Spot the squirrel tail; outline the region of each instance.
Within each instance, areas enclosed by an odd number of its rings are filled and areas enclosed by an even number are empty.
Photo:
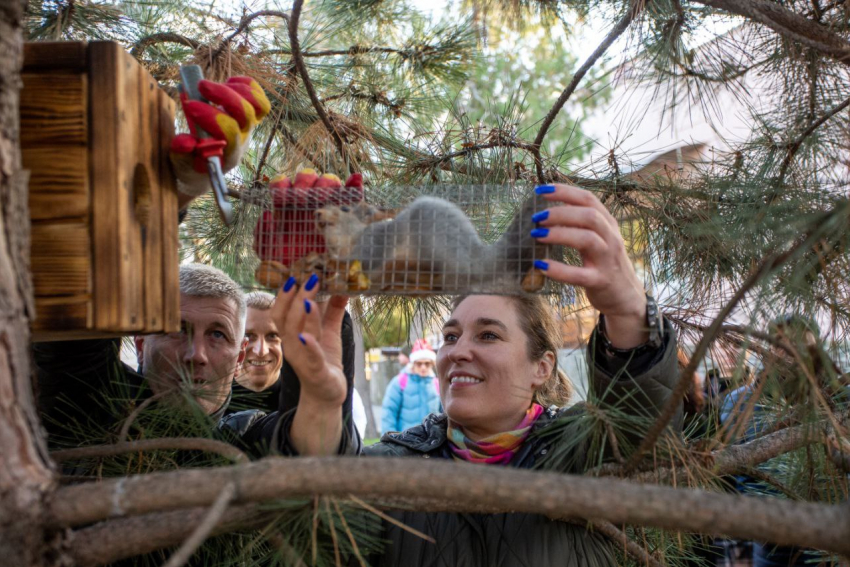
[[[520,280],[532,267],[535,259],[541,259],[547,257],[547,246],[537,241],[530,233],[536,227],[536,223],[532,220],[533,215],[540,209],[545,208],[546,202],[535,194],[531,194],[519,209],[508,227],[499,240],[489,247],[488,252],[489,260],[493,263],[492,267],[495,273],[501,276],[516,277]]]

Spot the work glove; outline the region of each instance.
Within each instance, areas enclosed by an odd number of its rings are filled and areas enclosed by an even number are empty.
[[[229,171],[239,163],[245,150],[252,131],[270,111],[271,103],[258,83],[249,77],[232,77],[222,84],[202,79],[197,87],[209,104],[189,99],[181,92],[181,103],[191,132],[177,135],[171,143],[170,156],[178,182],[178,191],[192,197],[201,196],[212,188],[207,171],[206,160],[195,151],[198,143],[195,130],[199,127],[213,138],[227,142],[221,159],[223,172]]]
[[[275,262],[291,268],[296,261],[313,253],[322,254],[326,251],[324,239],[316,223],[316,210],[329,205],[354,205],[363,200],[363,187],[361,173],[352,174],[344,184],[336,175],[330,174],[319,175],[314,169],[305,169],[298,172],[293,179],[283,176],[277,176],[270,183],[272,207],[263,212],[256,226],[254,236],[254,249],[262,261]]]

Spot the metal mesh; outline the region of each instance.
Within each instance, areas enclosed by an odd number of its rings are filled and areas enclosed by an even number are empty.
[[[534,268],[534,261],[552,258],[553,248],[538,242],[529,234],[535,227],[532,216],[549,205],[530,188],[501,185],[436,185],[432,186],[390,186],[362,189],[358,187],[297,189],[293,188],[272,188],[262,210],[255,232],[254,248],[262,262],[255,275],[259,285],[276,288],[291,275],[302,282],[312,273],[320,274],[322,291],[366,295],[405,295],[539,292],[548,290],[543,272]]]

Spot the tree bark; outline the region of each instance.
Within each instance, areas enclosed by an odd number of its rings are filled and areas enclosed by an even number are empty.
[[[3,564],[30,567],[44,565],[49,551],[45,548],[46,535],[42,527],[44,494],[51,487],[51,472],[48,466],[47,453],[35,408],[29,363],[29,320],[33,312],[33,297],[29,265],[29,223],[27,186],[28,176],[21,168],[21,155],[19,141],[19,97],[21,85],[20,71],[23,57],[22,23],[24,2],[13,0],[0,3],[0,456],[0,557]]]
[[[355,370],[354,385],[362,400],[366,414],[367,422],[364,438],[369,439],[377,438],[379,434],[377,425],[373,410],[371,399],[371,383],[366,378],[365,366],[366,362],[366,355],[364,342],[361,325],[357,319],[353,319],[353,323],[355,346]]]
[[[50,506],[49,521],[56,527],[74,527],[110,518],[210,505],[228,483],[237,484],[236,504],[321,495],[345,498],[351,494],[364,498],[397,498],[415,494],[440,495],[431,499],[433,506],[417,505],[417,509],[486,513],[500,511],[539,513],[552,518],[590,518],[618,524],[634,524],[698,533],[725,535],[789,545],[797,545],[846,554],[850,553],[850,508],[845,504],[831,505],[783,500],[772,497],[752,497],[638,484],[628,481],[452,463],[447,461],[389,458],[269,458],[243,466],[155,473],[57,489]],[[364,478],[380,478],[381,482],[363,483]]]

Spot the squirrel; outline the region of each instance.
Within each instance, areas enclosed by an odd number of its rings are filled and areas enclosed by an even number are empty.
[[[549,247],[529,235],[535,224],[531,219],[538,206],[535,197],[527,200],[499,240],[489,245],[482,241],[469,218],[453,203],[434,197],[420,197],[390,220],[387,214],[364,202],[352,207],[340,206],[326,207],[317,211],[317,223],[323,232],[329,256],[343,265],[361,272],[368,278],[368,290],[376,293],[397,292],[419,293],[428,292],[507,292],[520,286],[527,292],[538,291],[546,283],[543,274],[533,266],[534,260],[546,258]],[[358,275],[349,271],[349,281]]]

